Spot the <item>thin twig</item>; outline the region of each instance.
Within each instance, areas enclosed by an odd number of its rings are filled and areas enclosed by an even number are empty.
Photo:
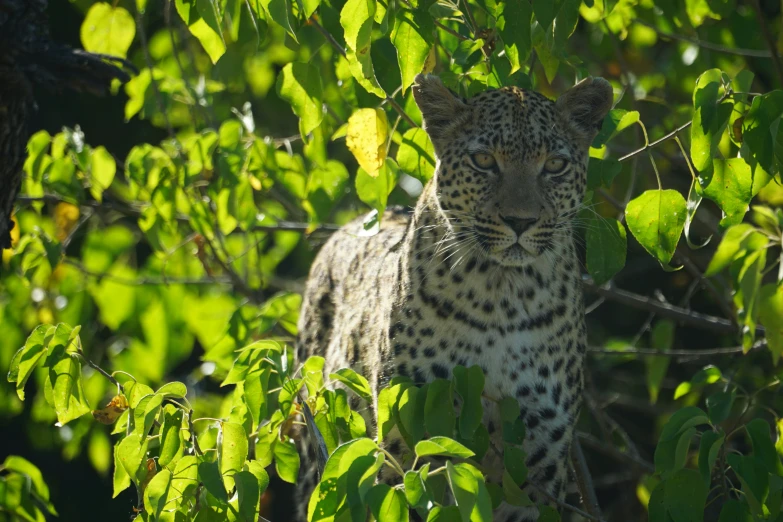
[[[770,52],[777,75],[782,86],[783,84],[783,65],[777,50],[777,44],[775,39],[769,30],[766,19],[762,11],[758,0],[751,0],[750,3],[755,11],[756,17]]]
[[[692,120],[691,120],[677,128],[661,138],[650,143],[621,157],[620,157],[618,161],[622,162],[627,160],[639,154],[644,152],[649,149],[652,148],[665,141],[672,138],[680,132],[686,129],[692,125]]]
[[[55,194],[46,194],[42,196],[20,196],[16,201],[23,202],[65,202],[84,207],[99,209],[109,208],[125,215],[138,217],[143,213],[144,207],[128,203],[116,202],[105,200],[101,202],[90,200],[81,202]],[[275,232],[282,231],[311,232],[320,231],[333,232],[339,230],[342,226],[334,224],[323,224],[313,227],[308,223],[289,221],[280,221],[274,225],[252,225],[247,232]],[[173,217],[179,221],[186,223],[191,220],[186,214],[178,214]]]
[[[435,21],[435,25],[448,33],[462,41],[467,41],[471,40],[470,38],[460,34],[456,31],[436,20]]]
[[[559,506],[580,515],[585,519],[600,522],[604,522],[601,518],[596,517],[585,511],[584,511],[577,507],[560,500],[552,495],[543,488],[532,482],[529,481],[526,483],[550,501],[555,503]]]
[[[640,19],[636,18],[634,22],[647,27],[653,30],[661,37],[685,42],[704,48],[724,53],[742,56],[765,58],[774,58],[769,51],[761,50],[729,47],[684,36],[665,32],[659,29],[652,24]]]
[[[623,452],[612,446],[601,441],[592,435],[578,431],[577,435],[578,439],[591,449],[598,451],[617,460],[629,463],[643,473],[652,473],[656,470],[653,465],[639,457],[634,456],[628,453]]]
[[[711,357],[722,355],[741,353],[744,351],[742,346],[719,348],[713,348],[701,350],[681,350],[659,351],[655,349],[632,348],[615,350],[613,349],[594,346],[589,346],[588,352],[597,354],[616,355],[635,355],[659,357],[688,357],[692,358]],[[750,349],[757,349],[766,346],[766,340],[758,340]]]
[[[87,364],[102,375],[116,386],[120,393],[124,393],[124,387],[110,374],[104,370],[99,366],[91,361],[86,355],[81,348],[78,348],[76,352]]]
[[[604,520],[595,492],[592,479],[578,437],[575,437],[572,443],[571,454],[574,473],[578,489],[584,505],[587,511],[592,515],[600,520]]]
[[[135,278],[126,278],[109,273],[99,272],[95,272],[88,269],[81,263],[70,258],[65,258],[62,263],[72,266],[84,275],[102,280],[108,280],[120,284],[130,286],[163,285],[207,285],[216,284],[230,285],[233,283],[228,279],[223,279],[215,277],[185,278],[159,277],[155,276]]]
[[[605,285],[601,286],[594,284],[591,280],[583,279],[583,285],[586,290],[609,299],[638,309],[655,312],[664,317],[694,326],[717,332],[731,334],[737,334],[737,329],[731,321],[725,319],[704,314],[672,305],[668,303],[662,303],[652,298]],[[756,331],[760,333],[765,332],[764,328],[759,326]]]

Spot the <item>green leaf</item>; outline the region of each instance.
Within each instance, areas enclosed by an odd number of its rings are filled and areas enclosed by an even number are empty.
[[[587,229],[586,238],[587,243],[586,252],[586,263],[588,271],[597,285],[602,285],[608,281],[625,266],[627,243],[625,227],[618,220],[611,218],[605,218],[594,214]]]
[[[767,184],[772,177],[779,172],[779,165],[783,159],[783,155],[778,138],[778,130],[780,119],[783,114],[783,91],[776,90],[762,96],[758,96],[754,98],[750,108],[742,123],[742,133],[743,143],[739,153],[751,167],[752,185],[751,193],[755,196]]]
[[[48,486],[44,480],[41,472],[36,466],[26,459],[20,456],[10,455],[4,461],[3,466],[5,470],[19,473],[25,476],[30,482],[33,491],[36,496],[45,506],[49,513],[56,516],[57,513],[50,501],[50,494]]]
[[[437,436],[452,437],[455,425],[456,417],[453,406],[452,382],[444,379],[437,379],[429,383],[425,406],[425,426],[431,437]]]
[[[54,408],[57,414],[58,423],[63,425],[83,415],[90,413],[91,409],[85,398],[81,376],[81,361],[75,353],[66,353],[65,345],[60,345],[54,348],[50,348],[51,352],[47,360],[47,366],[49,366],[48,378],[52,386],[52,395]]]
[[[747,211],[752,197],[751,190],[752,180],[750,167],[742,158],[733,158],[727,160],[717,159],[713,160],[713,167],[708,174],[700,175],[696,186],[702,195],[716,202],[727,216],[720,222],[724,226],[739,224]]]
[[[372,391],[366,378],[349,368],[342,368],[329,375],[330,378],[341,382],[363,399],[369,402],[372,402]]]
[[[708,418],[704,411],[697,407],[693,406],[689,406],[679,410],[672,415],[664,427],[660,437],[661,441],[671,440],[677,437],[686,430],[690,428],[708,423]]]
[[[203,460],[198,465],[198,478],[210,494],[218,500],[224,503],[228,502],[228,496],[217,462],[210,462]]]
[[[766,338],[769,349],[772,355],[773,364],[777,365],[783,350],[783,285],[777,284],[768,284],[761,287],[759,294],[758,310],[760,322],[763,324],[766,330]]]
[[[650,500],[650,520],[670,520],[674,522],[701,522],[703,519],[708,487],[704,485],[698,472],[690,469],[680,469],[671,477],[663,481],[656,487]],[[653,503],[662,504],[663,512],[661,518],[653,517]]]
[[[80,34],[82,44],[85,50],[94,53],[111,55],[125,58],[128,50],[135,36],[136,27],[133,18],[127,10],[122,7],[116,7],[104,2],[98,2],[91,6],[82,24]]]
[[[752,522],[753,518],[749,511],[746,504],[734,499],[728,499],[723,505],[718,522]]]
[[[386,95],[376,79],[370,51],[372,39],[373,22],[377,3],[373,0],[347,0],[340,13],[340,23],[345,31],[344,37],[349,50],[347,57],[351,74],[367,91],[384,99]]]
[[[254,474],[249,471],[244,470],[237,472],[234,476],[234,480],[237,494],[236,498],[238,511],[240,516],[239,520],[247,522],[255,522],[258,520],[260,495],[259,480]]]
[[[474,365],[468,368],[461,366],[456,366],[453,371],[455,390],[462,399],[462,407],[460,412],[458,424],[460,436],[468,440],[473,438],[475,432],[482,420],[483,416],[482,395],[484,388],[485,379],[483,371],[480,366]]]
[[[717,460],[718,453],[724,442],[725,438],[725,433],[721,432],[717,433],[713,431],[705,431],[702,435],[700,442],[698,462],[700,474],[705,485],[709,487],[711,480],[711,474]]]
[[[502,488],[505,501],[514,506],[532,506],[533,504],[527,493],[522,490],[507,470],[505,470],[502,479]]]
[[[48,325],[39,325],[30,335],[26,341],[24,346],[17,351],[13,358],[13,361],[8,376],[9,382],[16,382],[16,388],[17,394],[20,400],[24,400],[25,396],[24,391],[24,386],[43,356],[47,353],[46,348],[52,335],[54,334],[55,328]]]
[[[223,38],[221,27],[222,14],[216,4],[216,0],[174,0],[177,12],[188,27],[189,31],[197,38],[213,63],[217,63],[226,50],[226,44]]]
[[[405,496],[403,492],[397,489],[392,488],[386,484],[378,484],[369,490],[366,496],[366,500],[371,512],[377,521],[406,522],[409,520],[407,504]]]
[[[280,478],[285,481],[294,484],[296,481],[299,470],[300,462],[299,454],[293,441],[289,440],[275,442],[273,449],[275,460],[275,467]]]
[[[690,406],[675,412],[664,427],[655,451],[654,460],[656,472],[661,473],[666,479],[684,466],[692,438],[696,432],[695,426],[701,425],[708,422],[707,416],[700,408]]]
[[[149,434],[151,428],[160,410],[163,400],[162,396],[155,394],[148,394],[139,399],[135,406],[132,401],[130,404],[133,411],[132,413],[134,421],[134,431],[141,435],[145,435]]]
[[[302,367],[302,373],[309,396],[315,396],[321,389],[324,385],[323,374],[323,370],[325,359],[319,356],[310,356],[304,363]]]
[[[378,398],[377,425],[378,429],[377,440],[379,444],[396,424],[395,408],[401,395],[406,388],[410,386],[410,383],[392,385],[379,391]]]
[[[121,441],[114,445],[113,458],[114,465],[113,474],[113,493],[112,498],[116,498],[119,494],[130,486],[131,480],[129,475],[121,461],[119,454]]]
[[[528,472],[526,465],[526,453],[521,449],[514,446],[506,446],[504,449],[504,453],[503,457],[505,470],[506,470],[517,486],[521,486],[526,481]]]
[[[164,507],[169,502],[172,474],[169,470],[164,468],[155,475],[144,490],[144,507],[147,514],[156,517],[160,517]]]
[[[434,27],[430,16],[425,14],[403,8],[398,10],[395,17],[395,24],[391,34],[391,40],[397,51],[398,64],[402,80],[402,93],[404,94],[407,89],[413,82],[416,75],[422,72],[425,62],[430,51]]]
[[[424,508],[427,504],[431,500],[426,487],[424,478],[429,470],[429,464],[425,464],[420,471],[407,471],[404,477],[405,497],[411,507],[416,508]]]
[[[374,458],[370,455],[358,457],[351,465],[346,475],[347,495],[348,506],[363,506],[366,501],[367,492],[376,484],[378,473],[385,461],[385,454],[379,452]]]
[[[177,461],[173,474],[172,481],[172,489],[178,496],[183,497],[195,491],[199,483],[198,474],[198,460],[196,456],[188,455]]]
[[[645,359],[646,375],[646,381],[651,404],[656,404],[662,382],[665,377],[670,361],[669,357],[649,357]],[[674,340],[674,331],[675,325],[672,321],[664,320],[656,323],[651,333],[652,347],[659,351],[670,351]]]
[[[640,116],[638,111],[628,111],[621,109],[613,109],[608,113],[603,122],[601,129],[593,141],[592,147],[596,148],[600,148],[620,132],[639,121]]]
[[[667,266],[673,256],[679,237],[683,230],[686,214],[686,203],[683,197],[677,190],[650,190],[629,202],[626,208],[626,217],[629,229],[642,246],[663,265]]]
[[[134,432],[121,440],[116,450],[116,457],[122,465],[130,478],[135,481],[138,471],[146,457],[147,447],[147,437]]]
[[[427,522],[462,522],[460,511],[457,506],[436,506],[428,514]]]
[[[300,129],[303,140],[312,131],[319,126],[323,118],[323,108],[321,75],[317,68],[311,64],[295,62],[285,65],[278,76],[276,86],[278,95],[292,106],[293,111],[300,119]]]
[[[771,431],[770,427],[766,420],[759,418],[755,418],[746,424],[745,428],[751,439],[753,446],[753,455],[771,473],[778,476],[783,476],[783,465],[776,451],[770,435]]]
[[[532,11],[530,3],[526,0],[510,0],[497,3],[495,16],[496,20],[496,26],[500,33],[505,53],[511,65],[510,75],[514,73],[528,60],[532,46],[531,39],[531,31]]]
[[[542,28],[546,31],[552,24],[561,5],[564,0],[533,0],[532,5],[533,10],[536,19]]]
[[[233,476],[243,468],[248,454],[248,436],[242,424],[231,422],[223,422],[220,426],[220,430],[218,436],[217,451],[219,470],[224,479],[227,490],[231,490],[234,485]]]
[[[474,466],[464,463],[454,465],[451,461],[446,461],[446,469],[448,481],[453,495],[463,521],[477,522],[481,521],[488,522],[492,521],[492,512],[491,499],[485,485],[483,475]]]
[[[730,391],[719,391],[707,397],[706,402],[708,409],[708,414],[710,421],[714,426],[726,420],[730,413],[735,397],[735,390]]]
[[[182,383],[177,381],[173,381],[166,384],[162,386],[157,390],[156,394],[164,398],[172,398],[176,399],[183,398],[187,395],[187,387]]]
[[[760,516],[763,511],[762,505],[765,503],[769,490],[769,474],[764,465],[757,458],[733,453],[729,453],[727,456],[728,463],[739,479],[742,486],[742,490],[750,508],[751,513],[755,516]]]
[[[297,36],[291,21],[291,6],[289,0],[257,0],[261,5],[266,15],[266,20],[270,19],[284,29],[289,36],[295,41],[297,41]],[[312,5],[309,5],[309,9],[312,9]]]
[[[590,157],[588,166],[587,179],[587,190],[594,190],[603,186],[609,188],[613,180],[622,170],[622,164],[617,160],[610,158],[603,159]]]
[[[165,467],[181,458],[183,454],[184,442],[182,436],[183,410],[177,409],[173,412],[165,411],[164,418],[164,422],[160,432],[160,447],[158,464]],[[167,409],[171,407],[170,404]]]
[[[348,171],[341,162],[334,160],[329,160],[321,167],[310,171],[307,183],[307,201],[303,205],[314,223],[320,223],[327,220],[333,207],[345,193],[345,186],[350,177]],[[291,311],[298,314],[298,305]]]
[[[463,445],[447,437],[439,436],[434,436],[429,439],[418,442],[415,447],[415,452],[418,458],[435,455],[461,458],[468,458],[473,456],[475,453]]]
[[[396,160],[400,170],[424,183],[425,183],[433,176],[435,169],[435,160],[434,147],[428,135],[423,129],[417,128],[407,130],[402,138],[402,141],[397,152]]]
[[[358,171],[355,182],[357,194],[359,199],[382,215],[386,207],[389,195],[396,185],[398,174],[398,168],[394,160],[387,158],[383,166],[378,172],[377,176],[373,177],[360,167]]]
[[[421,440],[425,431],[424,416],[425,404],[428,385],[420,389],[413,385],[405,389],[400,396],[397,406],[398,427],[405,440],[407,445],[411,448]]]
[[[733,106],[732,102],[728,100],[718,104],[725,79],[723,73],[718,69],[711,69],[701,74],[697,80],[693,94],[694,114],[693,123],[691,127],[691,157],[695,168],[701,173],[699,182],[702,186],[708,185],[710,181],[702,182],[702,176],[709,176],[713,167],[713,159],[718,155],[717,146],[726,127]]]
[[[116,172],[116,162],[109,152],[102,145],[93,149],[90,159],[90,193],[98,202],[102,201],[102,193],[109,188],[114,179]],[[94,7],[101,4],[95,4]]]
[[[705,276],[712,276],[720,272],[729,266],[733,260],[743,256],[747,253],[748,247],[754,244],[756,238],[764,240],[760,233],[756,232],[755,228],[749,224],[740,224],[731,227],[727,230],[705,272]]]

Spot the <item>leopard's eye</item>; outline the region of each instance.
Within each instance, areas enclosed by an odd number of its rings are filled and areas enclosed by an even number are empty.
[[[471,155],[471,158],[476,167],[483,169],[493,169],[496,165],[496,161],[494,157],[490,154],[478,152]]]
[[[551,174],[559,174],[563,172],[568,165],[568,161],[564,158],[560,157],[554,157],[547,160],[544,166],[544,172]]]

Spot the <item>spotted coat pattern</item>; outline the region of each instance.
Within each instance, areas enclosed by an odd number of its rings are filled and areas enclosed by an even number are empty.
[[[524,444],[530,481],[557,498],[564,498],[569,449],[581,401],[585,337],[579,264],[571,234],[570,220],[581,202],[585,188],[588,145],[611,102],[611,89],[603,79],[590,79],[569,90],[556,103],[535,92],[511,87],[488,91],[467,100],[455,96],[434,76],[419,76],[414,92],[438,158],[435,176],[427,183],[412,215],[400,210],[386,211],[379,234],[369,237],[360,234],[360,219],[348,225],[330,239],[314,261],[306,290],[299,324],[298,359],[318,354],[326,359],[326,372],[349,366],[367,377],[375,394],[396,374],[410,376],[417,384],[450,377],[454,365],[479,365],[485,373],[485,395],[517,397],[528,432]],[[536,520],[538,510],[504,505],[495,512],[495,520],[513,522]],[[502,447],[496,406],[487,401],[484,421],[496,446]],[[552,174],[545,171],[551,157],[564,158],[564,170]],[[503,470],[492,450],[482,463],[484,470]],[[474,154],[489,154],[495,162],[490,168],[477,167]],[[385,444],[394,452],[403,444],[394,430]],[[311,472],[300,487],[307,500],[313,485]],[[526,491],[536,500],[547,501],[531,486]],[[488,480],[499,481],[501,477],[490,472]]]

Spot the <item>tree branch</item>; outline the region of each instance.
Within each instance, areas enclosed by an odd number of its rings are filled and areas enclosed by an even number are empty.
[[[571,451],[572,463],[577,486],[586,509],[589,513],[598,519],[603,520],[604,518],[599,505],[595,492],[592,479],[578,437],[575,437],[572,443]]]
[[[527,484],[548,500],[563,508],[578,514],[588,520],[600,522],[604,522],[604,520],[595,516],[572,505],[560,500],[549,493],[542,487],[532,482],[528,481]]]
[[[598,451],[617,460],[631,464],[638,470],[643,473],[654,473],[655,469],[652,464],[640,458],[621,451],[614,447],[604,443],[592,435],[581,432],[577,432],[578,439],[591,449]]]
[[[681,41],[695,45],[704,48],[724,53],[742,56],[765,58],[774,58],[770,52],[763,50],[749,49],[729,47],[684,36],[668,33],[661,30],[652,24],[638,18],[633,21],[647,27],[656,32],[659,36],[673,40]]]
[[[655,349],[631,348],[616,350],[595,346],[591,346],[586,350],[590,353],[612,355],[635,355],[659,357],[688,357],[692,358],[711,357],[722,355],[729,355],[743,352],[744,350],[742,346],[719,348],[713,348],[701,350],[679,350],[659,351]],[[752,350],[764,347],[767,343],[766,339],[755,342],[751,349]]]
[[[43,201],[52,203],[65,202],[82,207],[86,207],[98,209],[111,209],[128,216],[139,217],[143,211],[143,207],[121,202],[117,202],[106,199],[102,202],[95,201],[91,200],[79,202],[56,194],[47,194],[41,197],[21,196],[16,200],[27,203]],[[303,232],[328,231],[330,232],[339,230],[342,226],[334,224],[321,224],[311,229],[311,225],[307,223],[288,221],[280,221],[274,225],[254,225],[248,230],[251,232],[267,232],[290,231]],[[182,214],[178,214],[174,217],[179,221],[185,223],[189,222],[189,216]]]
[[[754,10],[762,33],[767,43],[773,63],[781,85],[783,85],[783,65],[777,50],[777,45],[774,37],[770,32],[764,15],[762,11],[758,0],[749,0]]]
[[[651,298],[606,285],[600,286],[594,284],[590,279],[582,279],[585,290],[619,303],[639,309],[654,312],[664,317],[697,327],[721,333],[732,334],[738,334],[737,329],[731,321],[678,307],[664,302],[660,302]],[[765,333],[764,327],[758,326],[756,332]]]

